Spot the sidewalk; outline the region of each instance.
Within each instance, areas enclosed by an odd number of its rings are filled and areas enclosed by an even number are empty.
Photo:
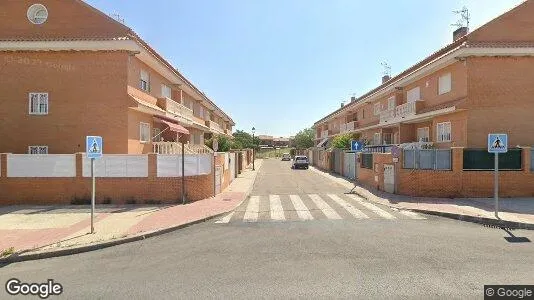
[[[12,252],[10,248],[15,251],[16,255],[12,255],[11,259],[24,260],[24,256],[39,256],[43,257],[54,256],[50,253],[60,251],[65,254],[81,252],[139,239],[175,229],[229,212],[241,204],[248,196],[252,189],[257,174],[262,164],[263,160],[256,160],[256,172],[248,169],[241,174],[221,193],[214,197],[182,205],[157,205],[151,206],[129,205],[97,205],[95,215],[95,234],[90,234],[90,207],[84,206],[14,206],[0,207],[0,251]]]
[[[380,191],[365,188],[347,179],[336,174],[330,174],[311,167],[312,170],[346,187],[353,192],[371,201],[392,207],[411,210],[423,213],[438,215],[480,223],[499,226],[500,225],[528,229],[534,229],[534,198],[505,198],[499,199],[499,219],[496,219],[494,213],[494,200],[490,198],[458,198],[454,199],[438,198],[413,197],[391,194]]]

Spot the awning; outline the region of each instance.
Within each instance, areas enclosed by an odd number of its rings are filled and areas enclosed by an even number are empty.
[[[162,118],[160,117],[155,116],[154,118],[159,121],[169,126],[169,129],[172,131],[183,134],[189,134],[189,131],[185,128],[182,126],[178,124]]]
[[[328,141],[328,138],[324,138],[317,146],[318,147],[324,147]]]

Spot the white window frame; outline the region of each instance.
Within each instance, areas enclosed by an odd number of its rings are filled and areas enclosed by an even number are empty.
[[[381,111],[381,103],[375,103],[374,105],[374,109],[373,111],[375,116],[379,115]]]
[[[452,82],[451,73],[447,73],[439,77],[438,82],[438,94],[441,95],[445,94],[450,92],[452,88]]]
[[[396,100],[395,96],[388,98],[388,110],[392,110],[395,109],[396,105]]]
[[[33,92],[29,93],[29,101],[28,105],[29,109],[29,114],[32,115],[47,115],[49,111],[49,95],[48,93],[36,92]],[[36,111],[33,111],[34,106],[32,104],[32,99],[33,95],[37,97],[37,100]],[[43,106],[44,104],[44,108],[43,110]]]
[[[442,122],[436,124],[436,142],[451,142],[452,140],[452,129],[451,122]]]
[[[373,138],[373,145],[380,145],[382,144],[381,133],[374,133]]]
[[[172,91],[170,87],[165,84],[161,84],[161,93],[162,97],[163,97],[167,98],[172,99]]]
[[[139,132],[140,134],[139,139],[141,143],[146,143],[150,142],[150,138],[151,128],[149,123],[141,122],[140,121],[139,130],[140,130]],[[147,134],[148,136],[146,140],[143,140],[143,129],[146,128],[147,128]]]
[[[420,87],[418,86],[416,87],[411,89],[407,91],[407,102],[409,103],[421,100]]]
[[[146,70],[141,70],[140,73],[140,89],[146,92],[150,92],[150,76],[149,72],[145,71]],[[147,76],[144,76],[145,75]]]
[[[48,146],[40,145],[31,145],[33,146],[28,146],[28,154],[38,155],[41,154],[48,154]],[[32,148],[36,149],[36,151],[32,151]]]
[[[430,137],[429,133],[430,133],[429,129],[431,129],[428,127],[421,127],[417,128],[417,142],[430,142]]]

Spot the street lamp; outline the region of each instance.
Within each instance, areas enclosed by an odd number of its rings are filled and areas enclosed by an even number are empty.
[[[254,145],[255,137],[255,127],[252,128],[252,132],[253,142],[252,140],[253,148],[253,158],[252,156],[253,164],[253,169],[251,170],[255,171],[255,143]]]

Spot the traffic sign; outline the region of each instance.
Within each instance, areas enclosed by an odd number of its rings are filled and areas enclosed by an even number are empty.
[[[103,147],[103,142],[102,137],[98,136],[87,136],[86,139],[86,150],[87,158],[101,158],[103,154],[103,150],[102,145]]]
[[[363,149],[363,142],[355,140],[351,140],[351,150],[354,151],[362,151]]]
[[[401,148],[395,145],[391,147],[391,151],[392,155],[393,158],[397,158],[397,160],[400,156],[401,152]]]
[[[488,137],[488,152],[491,153],[506,153],[508,149],[508,138],[507,134],[497,134],[493,133],[495,134],[489,134]]]

